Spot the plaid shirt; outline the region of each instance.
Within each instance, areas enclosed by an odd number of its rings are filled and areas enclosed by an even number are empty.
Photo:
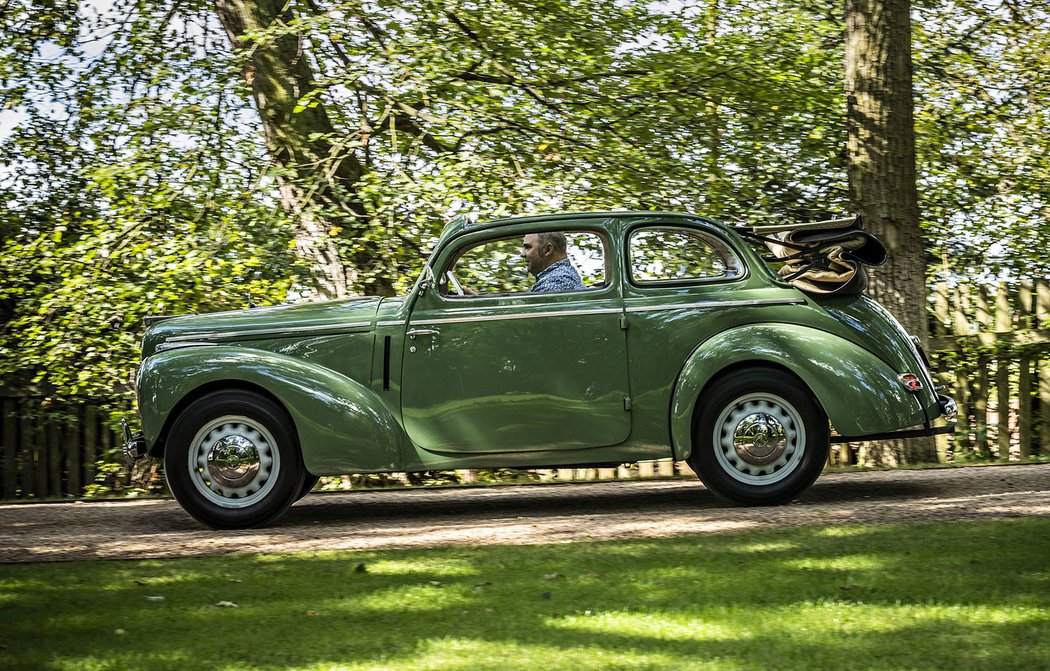
[[[573,267],[568,259],[563,259],[546,268],[538,274],[534,285],[530,288],[529,292],[558,292],[584,290],[584,286],[577,270]]]

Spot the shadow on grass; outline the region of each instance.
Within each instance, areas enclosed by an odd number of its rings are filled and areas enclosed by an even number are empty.
[[[1050,519],[873,527],[824,527],[653,540],[518,547],[457,548],[287,556],[251,556],[154,561],[0,566],[0,666],[6,669],[360,668],[539,669],[561,668],[1030,669],[1050,667],[1045,637],[1050,618]],[[238,607],[215,607],[224,600]]]

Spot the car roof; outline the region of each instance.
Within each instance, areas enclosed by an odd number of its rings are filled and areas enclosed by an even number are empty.
[[[445,226],[440,235],[440,240],[448,240],[464,232],[496,229],[538,221],[551,222],[589,218],[670,218],[699,220],[709,224],[721,225],[711,219],[684,212],[675,212],[644,210],[621,210],[617,211],[592,211],[542,214],[486,220],[473,220],[467,217],[458,217]]]

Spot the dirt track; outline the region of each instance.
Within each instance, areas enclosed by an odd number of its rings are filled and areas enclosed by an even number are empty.
[[[774,508],[731,508],[720,502],[693,480],[613,481],[568,484],[310,494],[267,529],[223,533],[205,529],[183,512],[173,500],[0,505],[0,562],[177,557],[257,552],[270,553],[470,544],[530,544],[656,536],[833,523],[875,524],[917,521],[967,520],[1050,515],[1050,464],[913,471],[894,471],[824,475],[797,503]]]

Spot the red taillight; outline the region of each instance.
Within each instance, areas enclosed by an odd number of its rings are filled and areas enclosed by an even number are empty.
[[[898,378],[908,391],[920,391],[923,387],[922,379],[916,374],[912,373],[905,373],[898,376]]]

